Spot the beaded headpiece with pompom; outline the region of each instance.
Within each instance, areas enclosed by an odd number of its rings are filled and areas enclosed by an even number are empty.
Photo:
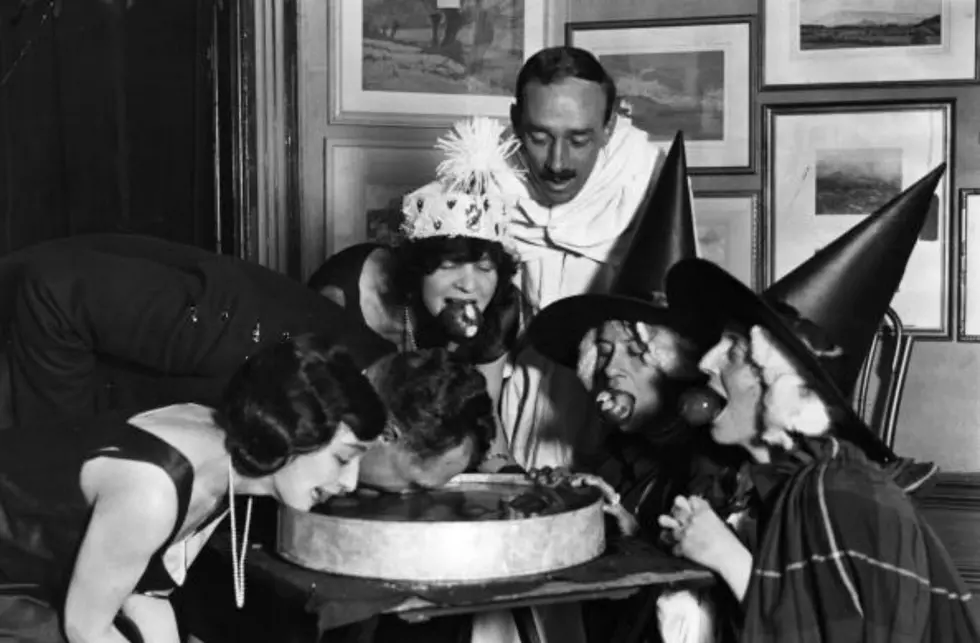
[[[484,117],[477,117],[456,123],[451,132],[437,142],[436,148],[445,153],[446,158],[437,166],[437,180],[405,196],[403,200],[401,232],[409,241],[437,236],[465,236],[500,242],[506,247],[513,245],[508,231],[509,210],[516,206],[516,197],[507,194],[505,184],[513,184],[513,176],[519,173],[507,161],[517,150],[519,143],[515,137],[504,134],[504,127],[499,121]]]

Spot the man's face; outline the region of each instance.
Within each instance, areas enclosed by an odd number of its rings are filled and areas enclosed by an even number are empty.
[[[377,445],[366,453],[361,461],[359,473],[359,486],[392,493],[404,493],[426,489],[434,489],[444,486],[451,479],[467,469],[473,454],[474,446],[471,438],[466,438],[462,443],[441,454],[423,458],[406,448],[404,441],[398,439]]]
[[[513,129],[522,142],[522,150],[528,170],[528,180],[535,198],[546,207],[567,203],[578,195],[595,166],[600,150],[606,142],[613,123],[604,123],[606,97],[600,84],[575,78],[567,78],[558,82],[546,85],[536,82],[529,83],[524,90],[521,113],[512,108]]]
[[[677,333],[667,327],[617,321],[608,321],[600,327],[595,339],[595,374],[592,388],[600,415],[604,421],[625,432],[652,429],[651,422],[663,413],[672,415],[673,409],[666,408],[670,401],[665,398],[664,386],[670,378],[688,377],[694,365],[688,355],[692,349]]]

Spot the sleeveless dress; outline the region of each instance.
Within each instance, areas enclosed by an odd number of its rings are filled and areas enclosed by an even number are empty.
[[[195,476],[191,464],[179,451],[153,434],[130,424],[131,413],[115,412],[80,424],[39,426],[28,430],[11,430],[0,433],[0,639],[8,635],[19,641],[61,641],[41,632],[56,632],[61,626],[54,626],[66,595],[76,555],[91,516],[91,508],[82,491],[79,478],[83,465],[93,458],[106,457],[149,463],[164,470],[173,482],[177,496],[177,516],[169,538],[152,557],[134,592],[163,597],[183,583],[192,560],[228,510],[223,502],[197,531],[178,541],[176,537],[186,517]]]

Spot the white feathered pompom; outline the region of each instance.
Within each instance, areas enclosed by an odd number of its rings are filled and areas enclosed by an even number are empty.
[[[515,153],[519,146],[519,141],[512,135],[504,135],[505,128],[498,120],[485,117],[476,117],[457,122],[449,134],[439,139],[436,146],[446,157],[437,168],[439,179],[451,190],[456,190],[472,194],[485,194],[496,184],[499,189],[499,182],[494,176],[517,171],[508,164],[508,158]]]
[[[750,342],[751,358],[760,368],[762,377],[767,389],[763,402],[765,431],[762,438],[765,442],[789,449],[793,443],[785,431],[814,437],[824,435],[831,429],[831,419],[827,407],[817,394],[810,389],[790,361],[781,351],[766,331],[756,325],[750,331]]]

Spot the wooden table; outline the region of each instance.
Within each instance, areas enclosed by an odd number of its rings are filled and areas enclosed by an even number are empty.
[[[478,585],[413,586],[365,579],[347,578],[300,568],[279,558],[265,546],[251,549],[247,564],[246,606],[238,612],[233,606],[229,548],[226,537],[217,536],[196,562],[178,608],[182,618],[190,624],[190,632],[205,642],[262,640],[274,634],[275,640],[308,643],[320,640],[323,632],[382,614],[391,614],[411,623],[453,615],[512,610],[522,641],[529,643],[541,641],[531,614],[532,607],[606,599],[618,600],[630,597],[647,588],[660,589],[712,585],[715,577],[705,569],[666,555],[653,547],[633,540],[611,545],[609,551],[590,563],[542,577]],[[653,614],[652,601],[646,613]]]

